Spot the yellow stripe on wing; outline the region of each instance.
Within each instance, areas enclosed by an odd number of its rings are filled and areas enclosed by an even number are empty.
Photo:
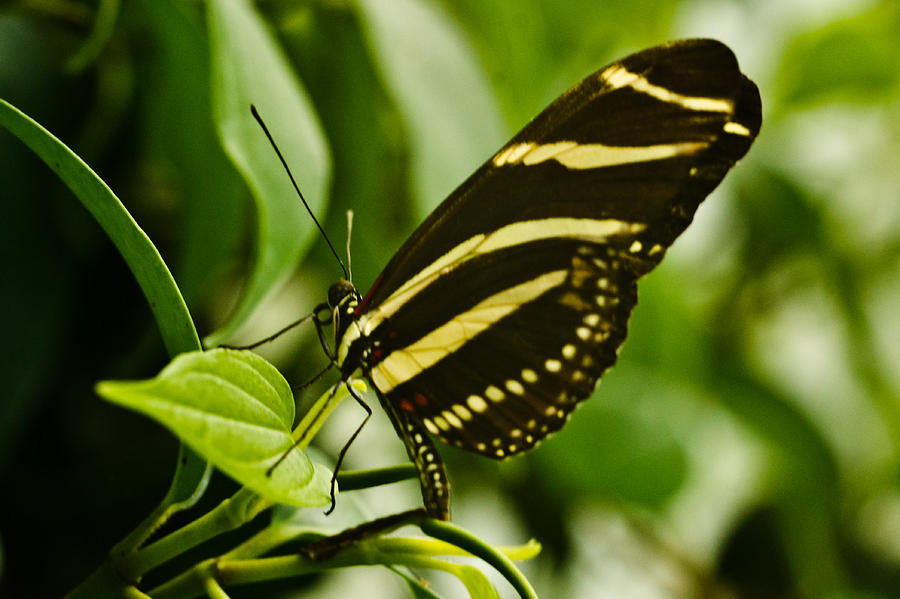
[[[439,276],[467,261],[486,253],[536,241],[548,239],[574,239],[597,243],[601,243],[611,236],[636,234],[644,230],[647,225],[612,219],[563,218],[547,218],[516,222],[489,233],[479,234],[461,243],[423,269],[399,288],[371,313],[363,329],[364,334],[369,334],[379,322],[395,313],[408,301]]]
[[[467,342],[502,318],[551,289],[560,285],[566,280],[568,269],[552,271],[488,297],[466,311],[453,317],[446,323],[405,348],[394,350],[371,370],[372,381],[382,393],[387,393],[459,349]]]

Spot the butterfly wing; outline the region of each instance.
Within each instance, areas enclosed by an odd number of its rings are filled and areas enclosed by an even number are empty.
[[[615,362],[618,348],[626,336],[628,315],[636,302],[635,270],[643,267],[630,248],[636,239],[628,234],[603,242],[561,239],[524,244],[502,254],[489,255],[458,268],[444,284],[480,282],[478,301],[461,306],[443,285],[432,284],[410,303],[408,311],[401,310],[394,318],[384,321],[372,331],[388,354],[369,371],[374,385],[398,410],[411,413],[423,422],[428,431],[450,444],[500,459],[529,449],[563,425],[577,403],[590,395],[598,378]],[[454,315],[427,335],[414,339],[405,332],[415,310],[430,300],[433,304],[432,316],[443,311]]]
[[[742,75],[729,48],[710,39],[675,42],[634,54],[591,75],[555,101],[440,205],[403,246],[357,309],[359,334],[369,349],[362,366],[384,399],[399,411],[420,420],[431,433],[452,444],[499,459],[526,450],[563,425],[575,405],[590,395],[598,378],[615,362],[636,297],[636,280],[659,262],[669,246],[691,221],[698,205],[751,146],[760,128],[760,102],[756,86]]]
[[[666,248],[689,223],[698,204],[715,188],[732,165],[746,153],[758,133],[761,120],[759,95],[755,85],[741,73],[731,49],[715,40],[699,39],[672,42],[639,52],[598,70],[558,98],[527,125],[506,146],[465,181],[417,228],[381,273],[357,312],[376,306],[465,241],[515,222],[557,216],[619,219],[647,223]]]

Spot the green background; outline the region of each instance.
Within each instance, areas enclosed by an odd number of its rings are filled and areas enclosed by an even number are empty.
[[[309,147],[289,162],[341,255],[346,232],[344,210],[354,209],[353,279],[364,291],[410,231],[450,190],[552,99],[584,76],[627,53],[674,38],[711,36],[728,43],[761,92],[765,118],[757,144],[705,204],[662,266],[645,279],[619,363],[561,432],[530,455],[500,464],[442,447],[454,487],[454,520],[491,542],[514,545],[534,535],[546,549],[523,568],[543,597],[899,597],[900,581],[900,2],[812,2],[449,0],[267,1],[256,4],[312,110],[279,110],[267,87],[285,73],[255,59],[254,48],[235,58],[210,31],[205,4],[167,0],[93,2],[29,0],[0,7],[0,94],[66,142],[109,184],[160,249],[182,290],[202,336],[227,327],[232,344],[260,339],[310,310],[341,272],[306,218],[294,211],[287,222],[248,185],[223,125],[229,89],[221,74],[245,58],[260,84],[248,91],[276,136]],[[166,492],[178,441],[151,421],[97,399],[92,385],[102,378],[148,378],[168,361],[149,310],[117,252],[67,189],[15,137],[0,131],[3,358],[0,362],[0,596],[58,596],[81,581]],[[237,591],[231,596],[399,596],[403,587],[386,570],[362,569]],[[313,333],[304,329],[263,349],[296,386],[326,364]],[[347,456],[352,468],[390,465],[405,455],[384,417],[369,426]],[[417,504],[413,483],[358,496],[374,516]],[[348,403],[329,420],[320,445],[335,453],[363,416]],[[283,178],[276,157],[263,149],[250,156]],[[220,498],[234,483],[217,475],[207,496]],[[438,577],[436,589],[454,597],[462,589]],[[283,241],[268,223],[290,223]],[[236,309],[251,317],[244,322],[228,321]],[[297,202],[288,192],[279,198],[292,211]]]

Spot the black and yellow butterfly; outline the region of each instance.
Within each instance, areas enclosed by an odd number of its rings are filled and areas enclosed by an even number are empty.
[[[449,519],[449,487],[445,469],[429,437],[499,460],[526,451],[563,426],[578,403],[590,396],[599,377],[615,363],[636,299],[636,281],[659,263],[669,247],[690,223],[698,206],[753,144],[762,123],[758,88],[741,73],[732,51],[719,41],[697,39],[672,42],[636,53],[597,71],[558,98],[451,194],[405,242],[364,297],[345,279],[330,287],[326,310],[335,327],[334,359],[344,383],[359,372],[371,383],[420,473],[425,506],[432,517]]]

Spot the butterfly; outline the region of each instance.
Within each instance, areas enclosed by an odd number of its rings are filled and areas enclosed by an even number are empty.
[[[344,278],[331,286],[319,326],[334,325],[332,361],[341,371],[341,386],[360,374],[370,383],[419,472],[425,509],[433,518],[450,519],[450,490],[446,471],[431,438],[488,457],[500,460],[529,450],[563,426],[576,406],[593,393],[596,382],[616,361],[637,297],[636,281],[659,263],[670,246],[690,223],[699,205],[754,142],[761,126],[761,103],[756,85],[741,73],[732,50],[714,39],[692,39],[671,42],[635,53],[593,73],[554,101],[444,200],[402,245],[364,297]]]

